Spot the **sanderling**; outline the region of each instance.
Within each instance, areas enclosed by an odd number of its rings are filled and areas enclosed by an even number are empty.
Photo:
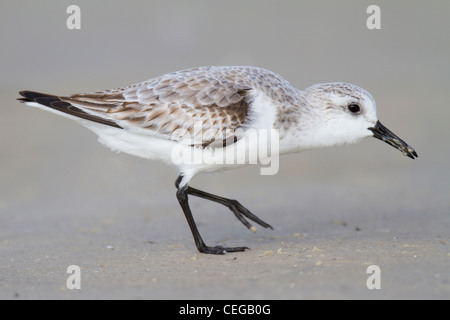
[[[216,150],[228,149],[242,141],[251,130],[277,130],[279,148],[275,155],[297,152],[308,149],[354,143],[367,136],[372,136],[385,142],[401,151],[404,155],[413,159],[418,156],[415,150],[381,124],[377,118],[375,101],[367,91],[355,85],[340,82],[317,84],[303,90],[298,90],[280,76],[270,71],[255,67],[241,66],[211,66],[191,69],[170,73],[136,84],[121,88],[66,96],[58,96],[29,91],[20,91],[22,102],[74,119],[97,134],[101,143],[115,151],[120,151],[144,158],[160,160],[173,165],[173,148],[181,144],[185,150]],[[237,201],[208,193],[188,186],[191,180],[197,173],[237,167],[237,163],[190,163],[182,162],[178,165],[179,175],[175,183],[177,190],[176,194],[192,233],[198,250],[203,253],[220,254],[227,252],[245,251],[246,247],[237,247],[207,246],[200,235],[189,206],[188,194],[219,203],[229,208],[242,223],[251,230],[255,230],[248,219],[266,228],[273,228],[254,215]],[[197,122],[201,122],[200,135],[193,132]],[[202,134],[209,130],[212,134],[207,135]]]

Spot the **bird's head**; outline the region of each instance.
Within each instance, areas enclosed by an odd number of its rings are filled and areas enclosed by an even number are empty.
[[[351,84],[337,82],[339,83],[325,83],[313,85],[305,90],[306,98],[310,111],[318,115],[313,118],[321,120],[315,121],[316,130],[318,141],[324,141],[324,146],[345,144],[357,142],[365,137],[372,136],[385,142],[399,150],[405,155],[413,159],[418,156],[415,150],[396,135],[381,124],[377,117],[375,101],[369,92],[357,86]]]

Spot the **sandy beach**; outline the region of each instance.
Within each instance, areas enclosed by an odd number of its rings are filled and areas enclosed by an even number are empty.
[[[0,160],[0,299],[450,299],[450,212],[449,127],[450,41],[448,36],[450,3],[441,1],[431,4],[415,1],[381,2],[381,30],[369,30],[366,26],[368,3],[340,2],[281,3],[228,1],[224,3],[169,1],[156,4],[133,1],[126,4],[119,1],[98,2],[80,1],[82,29],[68,31],[66,24],[68,3],[47,1],[1,2],[0,39],[5,49],[0,52],[1,75]],[[379,120],[417,150],[419,158],[413,161],[388,145],[370,137],[355,145],[309,151],[282,157],[278,175],[260,176],[258,166],[195,177],[191,186],[239,201],[275,229],[258,228],[255,233],[245,228],[227,208],[194,197],[190,202],[202,236],[208,245],[249,246],[249,251],[218,256],[199,254],[175,195],[176,168],[111,151],[99,144],[95,135],[74,122],[17,102],[18,91],[26,89],[63,95],[123,86],[176,70],[205,65],[255,65],[275,71],[301,89],[320,82],[345,81],[359,85],[371,92],[377,102]],[[81,271],[81,290],[67,289],[67,266],[78,265]],[[381,272],[381,290],[367,289],[368,266],[379,265]]]

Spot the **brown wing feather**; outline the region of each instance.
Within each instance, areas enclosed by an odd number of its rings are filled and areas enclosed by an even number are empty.
[[[64,101],[59,97],[53,95],[31,91],[22,91],[18,93],[25,98],[19,98],[20,101],[25,102],[35,102],[48,107],[64,113],[91,121],[118,128],[123,128],[113,121],[97,116],[88,113],[76,107],[70,103]]]
[[[191,136],[197,133],[200,125],[195,123],[201,122],[201,132],[204,136],[199,135],[193,138],[192,144],[202,146],[212,146],[211,141],[217,141],[217,137],[221,137],[226,140],[233,136],[238,128],[244,128],[248,118],[250,100],[249,96],[250,88],[230,78],[205,72],[204,68],[169,74],[143,83],[124,88],[84,94],[76,94],[69,97],[62,97],[61,100],[69,103],[93,115],[112,120],[124,128],[136,130],[151,135],[156,134],[170,139],[179,140],[186,137],[186,133]]]

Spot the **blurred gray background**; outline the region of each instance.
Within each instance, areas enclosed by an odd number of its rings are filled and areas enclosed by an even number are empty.
[[[28,1],[1,1],[0,6],[0,93],[1,97],[0,136],[0,299],[60,298],[199,299],[263,299],[338,298],[397,299],[450,298],[449,258],[450,107],[448,97],[450,80],[450,2],[444,1]],[[94,134],[74,122],[16,102],[20,90],[28,89],[62,95],[124,86],[176,70],[205,65],[255,65],[279,73],[300,89],[318,82],[345,81],[359,85],[370,91],[377,101],[379,120],[417,150],[419,158],[413,161],[380,141],[370,138],[357,145],[312,151],[282,157],[278,175],[261,177],[257,166],[195,178],[193,186],[237,200],[275,227],[275,231],[259,229],[254,234],[241,225],[225,207],[193,198],[191,204],[201,232],[207,244],[248,245],[252,251],[220,256],[199,255],[175,195],[176,170],[161,164],[110,151],[98,143]],[[82,290],[68,290],[66,267],[78,264],[82,273]],[[367,267],[373,264],[381,267],[382,290],[367,290]],[[81,7],[81,30],[68,30],[66,8],[73,3]],[[381,7],[381,30],[368,30],[366,8],[373,3]]]

